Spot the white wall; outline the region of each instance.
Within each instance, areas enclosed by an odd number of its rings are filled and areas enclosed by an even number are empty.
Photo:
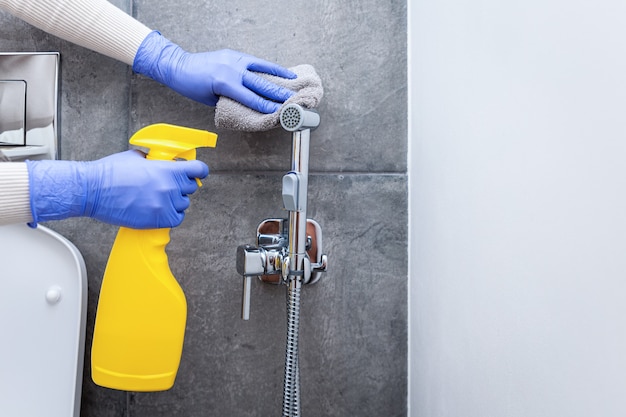
[[[489,0],[409,0],[410,49],[410,255],[410,417],[527,417],[626,416],[626,3],[622,0],[537,0],[515,1]]]

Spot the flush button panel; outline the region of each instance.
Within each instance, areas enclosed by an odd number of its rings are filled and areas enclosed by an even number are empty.
[[[58,108],[59,73],[60,54],[55,52],[35,53],[12,53],[0,52],[0,151],[12,161],[28,159],[57,159],[59,153],[58,138],[59,125]]]
[[[10,145],[26,145],[26,131],[25,127],[26,109],[26,82],[23,80],[0,80],[0,143]]]

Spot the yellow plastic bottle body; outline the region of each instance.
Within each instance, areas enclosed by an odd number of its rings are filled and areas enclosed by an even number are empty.
[[[129,391],[162,391],[172,387],[180,364],[186,324],[187,306],[183,291],[170,270],[165,248],[170,239],[170,228],[139,230],[121,227],[113,246],[105,271],[97,309],[92,348],[92,379],[96,384],[110,388]],[[216,145],[217,135],[206,131],[165,124],[155,124],[144,127],[130,138],[130,144],[150,149],[146,159],[174,160],[178,158],[195,159],[197,147],[212,147]]]
[[[169,229],[138,230],[120,227],[107,265],[99,299],[92,350],[92,378],[96,384],[111,388],[130,391],[158,391],[170,389],[174,383],[181,357],[186,322],[187,306],[184,293],[170,270],[165,247],[170,240]]]

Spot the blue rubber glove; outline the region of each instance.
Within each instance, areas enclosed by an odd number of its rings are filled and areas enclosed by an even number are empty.
[[[110,224],[138,229],[167,228],[178,226],[183,220],[184,214],[190,203],[188,195],[196,191],[198,186],[194,178],[205,178],[208,174],[208,166],[200,161],[168,161],[146,160],[144,154],[139,151],[131,150],[90,162],[62,161],[27,161],[29,176],[31,209],[33,218],[33,228],[36,222],[62,219],[81,216],[91,217]]]
[[[144,39],[134,58],[133,71],[149,77],[196,101],[212,106],[217,104],[219,96],[226,96],[262,113],[273,113],[279,110],[281,104],[292,96],[295,92],[270,82],[253,72],[258,72],[270,74],[285,78],[294,79],[296,74],[276,64],[245,54],[227,49],[211,52],[189,53],[165,38],[158,31],[153,31]]]

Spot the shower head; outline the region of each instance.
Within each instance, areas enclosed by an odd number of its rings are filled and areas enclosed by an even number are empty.
[[[306,109],[297,104],[288,104],[280,111],[280,123],[285,130],[293,132],[308,129],[314,129],[319,126],[320,118],[318,113],[312,110]]]

